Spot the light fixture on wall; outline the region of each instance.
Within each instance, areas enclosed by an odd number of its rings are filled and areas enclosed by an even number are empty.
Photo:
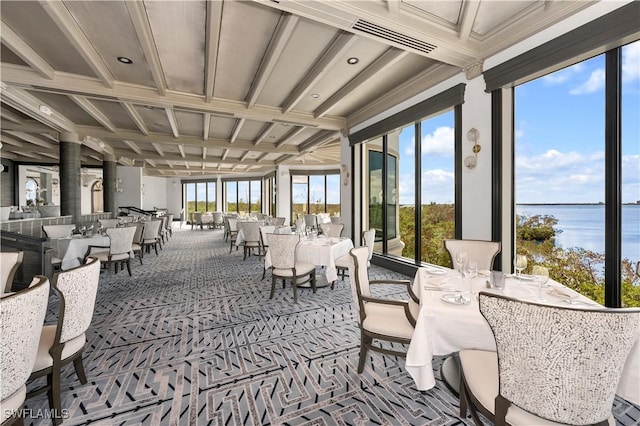
[[[349,182],[350,176],[349,170],[347,165],[346,164],[342,164],[341,166],[342,182],[344,186],[347,186]]]
[[[479,131],[475,128],[471,128],[467,133],[467,139],[474,143],[472,150],[474,154],[467,156],[464,160],[464,164],[467,168],[472,169],[477,166],[477,154],[481,151],[481,147],[478,143],[479,135]]]
[[[144,196],[146,193],[145,188],[145,184],[142,184],[141,187],[141,194]]]
[[[115,183],[115,192],[123,192],[122,183],[122,179],[118,178],[116,178]]]

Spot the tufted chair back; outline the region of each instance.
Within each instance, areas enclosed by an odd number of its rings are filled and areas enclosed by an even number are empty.
[[[134,235],[136,231],[137,227],[121,227],[119,228],[110,228],[106,230],[106,232],[110,239],[110,255],[114,256],[131,252]]]
[[[444,245],[450,256],[452,264],[455,265],[456,252],[466,252],[468,260],[477,262],[478,270],[491,270],[496,256],[501,250],[501,243],[498,242],[475,240],[445,239]]]

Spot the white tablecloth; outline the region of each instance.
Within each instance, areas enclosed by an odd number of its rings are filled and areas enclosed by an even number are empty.
[[[414,380],[419,390],[431,389],[435,384],[432,362],[433,355],[447,355],[465,349],[496,350],[494,337],[488,324],[480,312],[477,300],[473,296],[470,305],[454,305],[442,301],[441,297],[445,292],[425,289],[425,287],[441,287],[467,291],[470,287],[469,282],[453,270],[446,270],[446,275],[434,275],[428,272],[427,268],[420,268],[416,274],[413,285],[414,293],[419,294],[422,307],[408,351],[406,361],[407,370]],[[640,342],[636,342],[627,360],[618,389],[618,395],[636,404],[640,404]],[[516,278],[510,277],[506,279],[505,295],[517,298],[532,298],[537,296],[537,287],[531,281],[519,283]],[[575,296],[575,300],[585,301],[598,308],[602,307],[589,299],[550,279],[549,284]],[[473,292],[490,291],[483,285],[489,277],[480,275],[472,280]],[[546,303],[566,306],[561,299],[549,294],[547,290],[543,289],[543,296],[547,299]],[[445,284],[439,284],[446,279]]]
[[[54,256],[62,259],[61,268],[62,270],[66,270],[80,266],[87,251],[89,245],[100,246],[109,246],[111,240],[106,236],[94,236],[90,237],[80,237],[68,238],[52,239],[52,247],[54,251]]]
[[[354,247],[352,242],[349,238],[334,239],[330,239],[323,237],[318,237],[312,240],[307,239],[303,236],[297,248],[297,258],[299,261],[311,263],[317,266],[325,266],[325,273],[327,281],[330,282],[337,280],[337,270],[334,260],[346,254]],[[265,268],[270,268],[272,264],[269,251],[266,252],[265,259]]]

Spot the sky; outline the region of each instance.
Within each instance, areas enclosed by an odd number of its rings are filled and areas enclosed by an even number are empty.
[[[595,203],[604,201],[604,54],[516,87],[515,91],[516,163],[516,199],[518,203]],[[622,174],[622,199],[624,203],[640,201],[640,41],[623,47],[623,117],[622,140],[623,161]],[[423,141],[422,164],[423,202],[453,203],[453,148],[453,111],[426,120],[422,123]],[[401,131],[399,144],[400,158],[400,204],[413,204],[414,160],[413,127]]]

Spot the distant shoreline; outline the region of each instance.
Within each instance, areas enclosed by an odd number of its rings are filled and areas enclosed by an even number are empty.
[[[516,203],[516,205],[529,206],[604,206],[604,203]],[[631,205],[633,206],[640,205],[637,201],[636,203],[622,203],[622,205]]]

